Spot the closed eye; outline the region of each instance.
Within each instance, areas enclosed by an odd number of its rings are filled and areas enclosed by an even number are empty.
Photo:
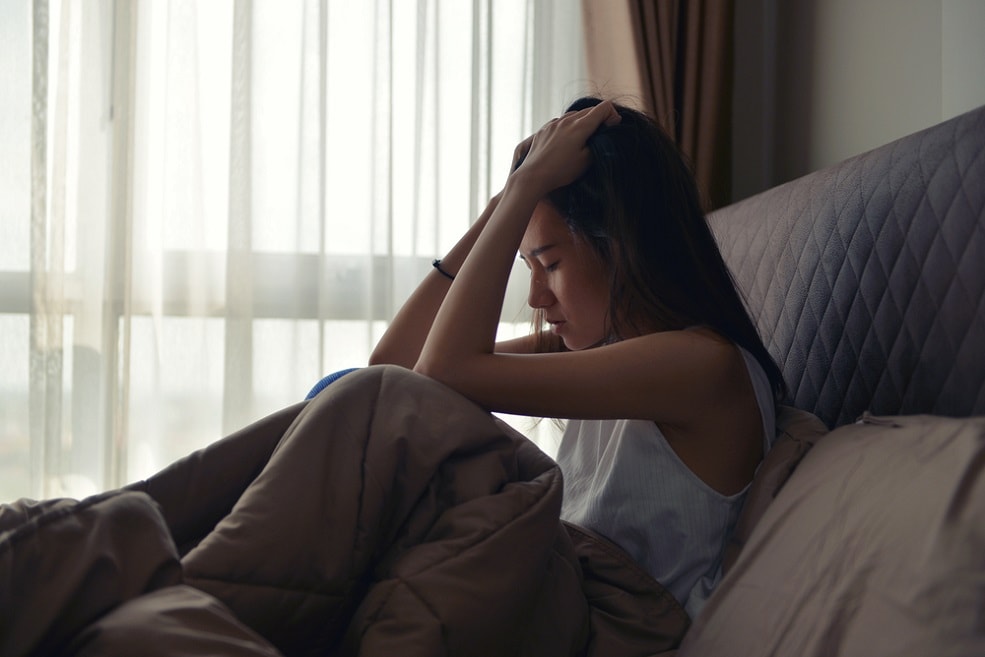
[[[549,272],[553,272],[557,270],[559,266],[560,262],[561,261],[554,261],[553,263],[549,264],[545,267],[545,271]]]

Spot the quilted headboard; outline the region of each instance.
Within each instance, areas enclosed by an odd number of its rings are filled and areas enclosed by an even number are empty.
[[[958,416],[985,414],[985,109],[981,108],[714,212],[708,219],[771,353],[778,360],[789,387],[791,404],[815,413],[831,427],[853,421],[866,409],[878,414],[928,413]]]

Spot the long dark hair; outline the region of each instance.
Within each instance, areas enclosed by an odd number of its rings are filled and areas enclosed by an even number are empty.
[[[691,169],[674,143],[654,121],[639,111],[616,104],[622,119],[617,125],[601,127],[588,141],[593,163],[577,182],[552,192],[548,199],[563,217],[574,234],[585,240],[610,269],[610,294],[609,329],[614,340],[649,332],[707,326],[749,351],[765,370],[778,400],[787,394],[782,374],[760,338],[708,226]],[[598,98],[585,97],[573,102],[566,111],[580,110],[603,102]],[[542,317],[535,316],[535,326],[542,327]]]

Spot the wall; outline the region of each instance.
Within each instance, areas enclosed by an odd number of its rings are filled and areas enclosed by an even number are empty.
[[[837,162],[984,104],[985,90],[985,0],[738,0],[736,22],[736,81],[734,107],[734,199],[738,199]]]

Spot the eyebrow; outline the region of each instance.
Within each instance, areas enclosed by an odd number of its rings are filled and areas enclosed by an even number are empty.
[[[543,245],[532,250],[529,254],[529,258],[534,258],[549,250],[553,248],[558,245],[551,243],[549,244]],[[523,253],[519,253],[519,257],[523,260],[527,261],[527,256],[524,256]]]

